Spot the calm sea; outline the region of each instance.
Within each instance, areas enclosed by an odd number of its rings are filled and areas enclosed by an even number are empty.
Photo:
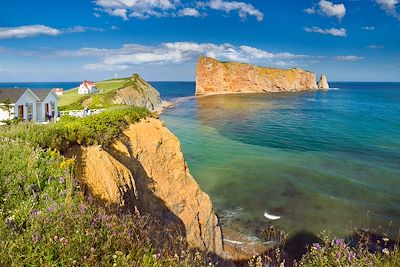
[[[184,98],[173,108],[168,110],[161,116],[170,130],[178,136],[191,172],[205,192],[209,194],[224,225],[250,235],[259,236],[261,229],[271,224],[263,215],[265,211],[282,218],[271,223],[292,235],[299,233],[317,234],[326,229],[334,235],[344,237],[357,228],[385,233],[396,239],[400,228],[400,83],[331,83],[333,89],[326,92],[314,92],[270,94],[230,95]],[[173,91],[173,97],[181,92],[183,96],[194,95],[195,83],[160,84],[154,84],[166,98],[170,97],[168,91]]]

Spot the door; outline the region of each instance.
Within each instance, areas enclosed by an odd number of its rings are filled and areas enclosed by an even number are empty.
[[[45,105],[45,114],[46,122],[49,118],[50,112],[49,108],[49,104],[47,102]]]
[[[18,108],[18,118],[23,119],[24,119],[24,107],[23,105],[19,105]]]

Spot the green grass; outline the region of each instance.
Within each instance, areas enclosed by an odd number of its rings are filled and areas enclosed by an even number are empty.
[[[81,102],[93,95],[78,95],[78,88],[74,88],[67,91],[60,97],[59,102],[59,106],[60,110],[82,109]],[[109,97],[112,93],[123,86],[129,78],[122,78],[120,79],[115,79],[98,82],[96,84],[99,92],[94,96],[100,98],[103,96]]]

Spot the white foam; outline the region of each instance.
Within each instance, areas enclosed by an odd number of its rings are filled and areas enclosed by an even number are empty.
[[[265,212],[264,214],[264,218],[265,217],[268,219],[273,220],[277,220],[281,218],[281,216],[278,216],[272,215],[267,212]]]

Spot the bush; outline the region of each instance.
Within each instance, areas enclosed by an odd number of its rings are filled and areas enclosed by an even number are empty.
[[[48,148],[55,149],[59,151],[63,151],[71,145],[76,144],[88,146],[91,145],[101,145],[105,146],[111,143],[113,139],[119,135],[126,126],[150,115],[149,111],[143,108],[121,106],[108,109],[102,113],[80,118],[66,116],[61,118],[59,122],[46,125],[40,125],[32,123],[7,126],[3,126],[0,137],[16,140],[24,140],[37,145],[43,148]]]

